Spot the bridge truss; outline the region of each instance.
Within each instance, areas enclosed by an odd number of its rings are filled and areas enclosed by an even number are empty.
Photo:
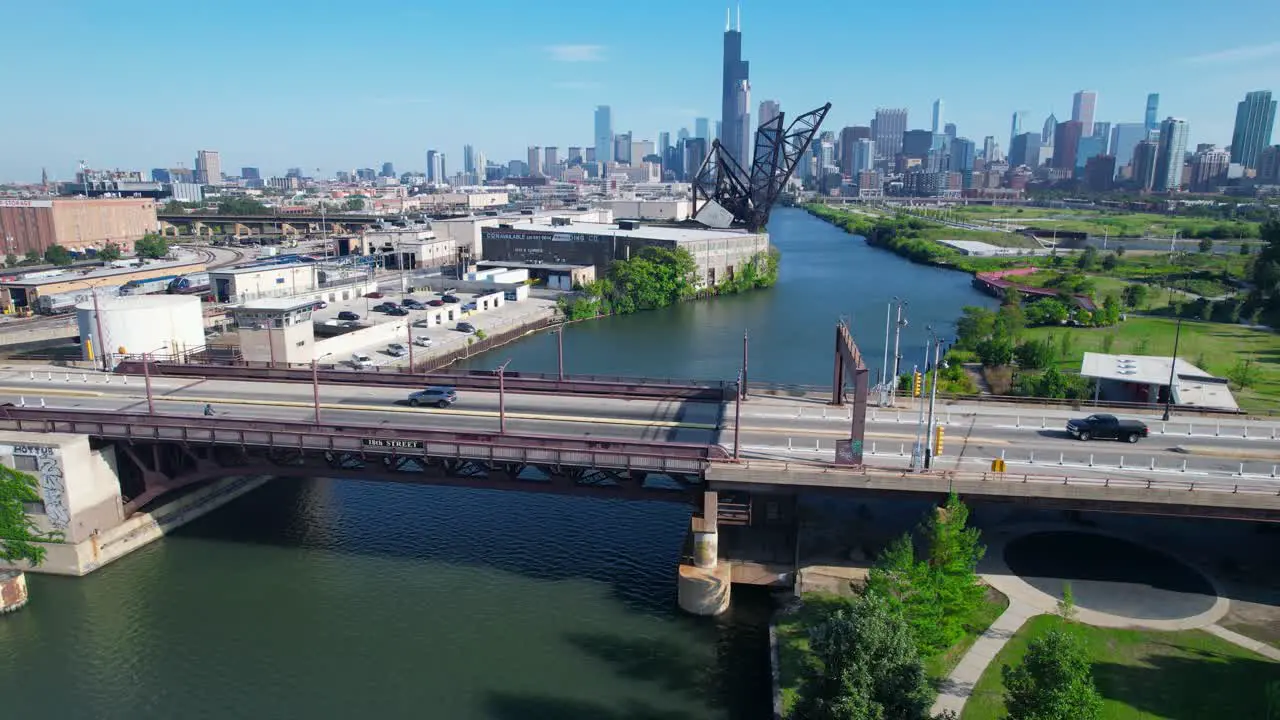
[[[832,397],[832,404],[838,406],[844,404],[846,380],[852,385],[853,393],[851,415],[850,439],[837,441],[835,464],[840,465],[864,465],[863,453],[869,386],[869,370],[853,340],[851,332],[846,322],[842,320],[836,324],[835,337],[835,352]]]
[[[803,114],[784,127],[784,112],[760,125],[755,136],[753,159],[749,173],[716,139],[693,180],[693,217],[704,225],[726,228],[737,225],[754,232],[765,227],[771,210],[804,153],[816,135],[832,105],[828,104]]]

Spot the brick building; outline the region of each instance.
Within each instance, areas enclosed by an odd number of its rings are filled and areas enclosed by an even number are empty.
[[[0,199],[0,256],[11,254],[22,256],[33,250],[41,254],[54,243],[72,251],[103,247],[108,242],[118,243],[126,252],[131,251],[134,242],[148,233],[156,232],[158,225],[155,201],[148,198],[55,198],[51,199]]]

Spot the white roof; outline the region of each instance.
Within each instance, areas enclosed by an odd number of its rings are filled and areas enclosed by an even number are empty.
[[[1121,355],[1087,352],[1083,356],[1080,374],[1086,377],[1159,386],[1169,385],[1171,367],[1175,364],[1171,356]],[[1239,409],[1226,381],[1212,375],[1182,358],[1176,360],[1176,375],[1174,382],[1173,400],[1176,404],[1218,408]]]
[[[285,312],[307,308],[315,305],[317,301],[309,299],[287,298],[266,298],[248,301],[232,310],[259,311],[274,311]]]
[[[566,226],[554,226],[544,223],[524,222],[512,223],[512,230],[529,231],[539,231],[547,233],[571,233],[593,235],[604,237],[630,237],[678,242],[690,242],[704,240],[739,238],[750,236],[746,230],[727,230],[640,223],[636,229],[622,229],[616,224],[581,222],[575,221]],[[498,232],[503,228],[486,228]]]

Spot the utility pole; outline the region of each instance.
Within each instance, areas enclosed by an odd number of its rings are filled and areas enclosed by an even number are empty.
[[[892,311],[893,305],[899,300],[895,295],[887,305],[886,310],[885,335],[883,359],[881,373],[880,402],[881,406],[886,404],[888,396],[888,386],[887,386],[889,371],[889,346]]]
[[[894,337],[894,354],[893,371],[891,380],[890,401],[891,406],[896,403],[896,397],[901,357],[899,350],[901,329],[909,323],[902,318],[903,310],[907,303],[904,300],[898,299],[897,318]]]
[[[744,329],[743,344],[743,356],[741,376],[739,380],[739,395],[742,400],[747,400],[747,385],[748,353],[748,331]]]
[[[735,405],[734,432],[734,460],[740,460],[740,428],[741,406],[743,393],[742,389],[744,372],[740,370],[737,380],[738,390]]]
[[[507,359],[496,370],[499,380],[499,398],[500,434],[505,434],[505,395],[504,376],[505,370],[511,360]]]
[[[924,467],[928,470],[931,466],[933,448],[936,447],[935,408],[937,387],[940,374],[940,352],[941,340],[936,335],[933,339],[934,344],[933,377],[928,408],[928,413]]]
[[[1177,321],[1175,336],[1175,342],[1171,364],[1169,382],[1166,394],[1165,406],[1162,420],[1167,422],[1170,418],[1173,390],[1176,377],[1176,366],[1182,318],[1180,316]]]

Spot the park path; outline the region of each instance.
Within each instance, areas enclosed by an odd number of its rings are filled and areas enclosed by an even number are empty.
[[[1006,643],[1031,616],[1043,613],[1040,609],[1016,597],[1010,597],[1010,604],[988,629],[982,633],[941,686],[939,694],[931,711],[931,715],[937,715],[950,709],[959,715],[982,674]]]

